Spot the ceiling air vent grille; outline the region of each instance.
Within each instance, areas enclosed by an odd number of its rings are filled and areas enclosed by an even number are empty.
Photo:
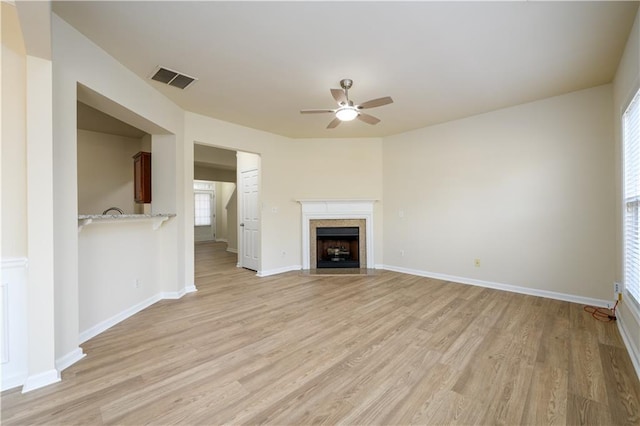
[[[188,76],[179,72],[163,67],[159,67],[151,77],[149,77],[153,80],[175,87],[182,89],[186,89],[188,87],[198,79]]]

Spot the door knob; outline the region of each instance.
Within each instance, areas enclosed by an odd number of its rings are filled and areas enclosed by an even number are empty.
[[[244,223],[240,223],[240,225],[239,226],[243,227],[246,225]]]

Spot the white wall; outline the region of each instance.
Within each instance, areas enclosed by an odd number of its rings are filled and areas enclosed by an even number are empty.
[[[29,372],[28,357],[27,286],[27,217],[26,142],[26,52],[15,6],[1,1],[0,10],[1,66],[0,70],[1,94],[1,140],[0,193],[1,239],[0,252],[2,260],[0,291],[0,346],[1,391],[25,384]]]
[[[611,300],[615,246],[614,172],[611,110],[612,88],[606,85],[384,138],[383,144],[384,172],[384,261],[389,266],[425,272],[602,300]],[[474,259],[480,259],[481,267],[474,267]]]
[[[1,231],[2,229],[1,250],[2,257],[27,257],[27,199],[26,162],[26,54],[15,6],[1,2],[1,38],[2,42],[1,81],[2,124],[1,129],[1,171],[0,180],[2,187],[0,199]]]
[[[134,191],[133,156],[142,149],[140,139],[83,130],[77,130],[77,140],[78,164],[77,168],[78,194],[78,214],[100,214],[106,209],[113,206],[120,208],[126,213],[131,214],[135,213]]]
[[[613,108],[615,139],[615,175],[616,189],[615,193],[616,217],[616,259],[615,278],[617,282],[623,282],[623,249],[622,230],[623,226],[622,193],[622,156],[621,119],[625,109],[632,98],[640,87],[640,17],[637,15],[614,81],[613,88],[614,99]],[[628,342],[636,370],[640,376],[640,308],[632,309],[633,300],[623,300],[623,303],[619,306],[618,315],[623,333]]]

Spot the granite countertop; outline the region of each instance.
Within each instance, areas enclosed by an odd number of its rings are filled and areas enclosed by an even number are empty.
[[[141,223],[148,222],[152,222],[152,230],[158,230],[163,223],[176,215],[175,213],[157,213],[155,214],[109,214],[105,215],[101,214],[90,214],[78,215],[78,232],[80,232],[84,227],[93,223],[103,223],[101,224],[131,222],[133,221]]]
[[[158,213],[154,214],[110,214],[106,215],[98,214],[92,214],[78,215],[78,220],[91,219],[140,219],[162,217],[166,217],[168,218],[177,216],[175,213]]]

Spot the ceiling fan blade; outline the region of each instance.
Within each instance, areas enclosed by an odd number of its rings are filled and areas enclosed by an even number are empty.
[[[359,119],[369,124],[374,125],[381,121],[377,118],[368,114],[362,113],[358,113],[360,114],[356,117]]]
[[[316,109],[314,110],[301,110],[300,112],[301,114],[318,113],[331,113],[335,112],[335,110],[329,109]]]
[[[335,119],[330,122],[326,128],[329,129],[331,129],[337,127],[341,122],[341,120],[336,117]]]
[[[348,102],[345,92],[341,89],[330,89],[332,95],[339,105],[346,105]]]
[[[377,107],[393,103],[393,99],[392,98],[387,96],[388,97],[384,97],[371,100],[363,103],[359,105],[359,109],[364,109]]]

